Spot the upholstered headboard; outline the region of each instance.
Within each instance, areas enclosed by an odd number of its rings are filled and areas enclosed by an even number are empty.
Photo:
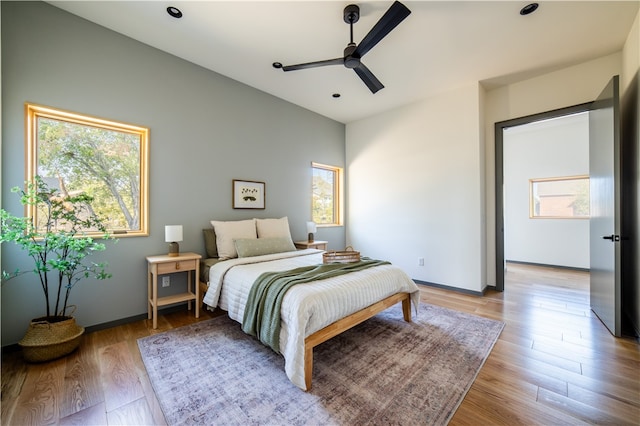
[[[215,231],[213,227],[203,229],[203,233],[204,237],[206,258],[218,258],[218,254],[216,242],[216,236]]]

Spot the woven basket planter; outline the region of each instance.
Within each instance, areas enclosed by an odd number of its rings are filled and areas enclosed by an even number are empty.
[[[24,359],[28,362],[43,362],[53,360],[69,354],[79,346],[81,337],[85,330],[84,328],[77,325],[74,317],[53,317],[62,319],[59,321],[48,321],[46,317],[43,317],[32,320],[24,337],[18,344],[22,347]]]

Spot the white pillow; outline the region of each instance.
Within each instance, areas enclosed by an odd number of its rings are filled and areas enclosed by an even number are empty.
[[[286,216],[279,219],[256,219],[256,225],[258,238],[287,238],[291,239],[290,230],[288,220]]]
[[[216,243],[219,257],[222,259],[236,258],[238,256],[235,245],[235,239],[242,238],[257,238],[255,219],[248,219],[250,220],[234,221],[210,221],[213,227],[216,235]]]

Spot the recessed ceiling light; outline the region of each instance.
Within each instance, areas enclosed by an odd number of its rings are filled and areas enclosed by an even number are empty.
[[[181,11],[177,8],[172,6],[168,6],[166,10],[169,15],[175,18],[181,18],[183,15]]]
[[[339,93],[336,93],[332,94],[332,97],[335,98],[340,98],[341,96],[341,94]]]
[[[526,15],[530,14],[534,12],[538,9],[539,5],[538,3],[530,3],[522,8],[520,11],[520,15]]]

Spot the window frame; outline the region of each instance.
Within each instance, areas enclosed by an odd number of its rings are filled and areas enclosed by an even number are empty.
[[[541,215],[535,211],[535,192],[534,185],[538,183],[561,182],[567,181],[586,180],[588,190],[589,191],[589,175],[578,175],[576,176],[550,177],[544,178],[533,178],[529,179],[529,215],[530,219],[577,219],[581,220],[590,218],[590,210],[588,215],[579,216],[575,215],[571,216],[565,215]],[[587,196],[591,195],[587,191]]]
[[[342,167],[335,166],[314,162],[311,163],[312,169],[311,198],[311,217],[318,227],[342,226],[344,217],[343,200],[343,194],[344,182],[343,178],[344,172]],[[314,175],[314,169],[319,169],[331,172],[334,174],[333,194],[333,214],[334,220],[330,223],[326,223],[316,222],[314,215],[314,209],[315,205],[314,200],[313,179]]]
[[[137,211],[139,229],[114,229],[107,227],[108,232],[119,238],[124,237],[149,236],[149,230],[149,132],[148,128],[59,109],[25,102],[25,144],[26,156],[25,179],[30,182],[34,181],[39,169],[38,142],[39,119],[41,118],[90,127],[137,136],[139,143],[138,185],[139,191],[139,197]],[[37,206],[29,205],[26,209],[26,215],[37,225]],[[85,229],[86,235],[98,237],[103,235],[103,233]]]

